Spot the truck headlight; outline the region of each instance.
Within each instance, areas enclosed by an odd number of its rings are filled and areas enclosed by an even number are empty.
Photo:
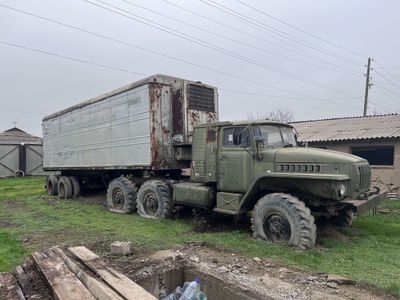
[[[339,197],[344,197],[346,193],[346,185],[344,183],[340,183],[338,188],[340,189],[338,191]]]

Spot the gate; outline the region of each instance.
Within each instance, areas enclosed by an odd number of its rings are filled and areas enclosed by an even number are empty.
[[[19,169],[19,145],[15,145],[3,144],[5,145],[0,145],[0,177],[5,177],[14,176],[14,172]]]
[[[0,177],[20,176],[27,175],[44,175],[47,173],[43,171],[43,149],[42,145],[38,145],[22,144],[18,145],[0,144]]]

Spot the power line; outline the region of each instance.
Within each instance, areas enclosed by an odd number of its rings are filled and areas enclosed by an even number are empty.
[[[86,64],[100,67],[119,71],[133,74],[137,75],[141,75],[148,76],[147,74],[128,70],[126,69],[115,67],[99,63],[92,62],[90,61],[77,58],[69,57],[54,53],[37,49],[31,48],[29,47],[0,40],[1,45],[2,44],[11,46],[40,53],[49,55],[65,59],[82,63]]]
[[[66,56],[52,52],[34,48],[18,44],[2,41],[0,39],[0,44],[18,48],[25,50],[55,57],[67,60],[85,64],[92,65],[99,67],[118,71],[122,72],[126,72],[132,74],[138,74],[142,75],[149,76],[149,74],[142,73],[134,71],[111,66],[90,61]],[[270,98],[291,99],[310,101],[308,100],[325,102],[333,99],[318,98],[312,98],[306,97],[302,98],[296,97],[291,97],[276,95],[262,94],[252,93],[244,91],[238,91],[222,88],[218,89],[240,94],[256,95]],[[345,103],[343,105],[354,108],[356,107]],[[340,100],[346,100],[344,99],[334,99],[332,101]],[[33,112],[36,114],[43,114],[40,112]],[[24,110],[20,112],[25,112]]]
[[[88,0],[81,0],[83,1],[103,9],[127,18],[141,23],[173,35],[200,45],[218,52],[232,57],[245,62],[287,77],[292,78],[305,83],[339,94],[349,96],[349,95],[338,89],[325,84],[323,84],[307,79],[303,77],[269,65],[263,63],[248,57],[241,55],[237,53],[217,46],[208,42],[194,38],[186,34],[160,24],[153,21],[136,15],[130,12],[107,3],[101,0],[96,0],[99,2],[104,3],[109,6],[144,20],[146,21],[142,21],[101,5],[92,2]],[[356,99],[358,97],[350,95]]]
[[[377,88],[386,95],[390,97],[393,101],[398,102],[395,104],[398,104],[399,97],[397,96],[395,96],[391,93],[381,87],[382,86],[376,85]],[[391,104],[393,103],[386,103],[389,105],[393,105],[395,103]]]
[[[217,89],[233,93],[238,94],[248,95],[261,97],[276,98],[280,98],[292,100],[292,99],[299,100],[307,100],[310,98],[298,97],[286,96],[278,95],[274,95],[262,93],[258,93],[252,92],[242,91],[225,88],[219,88]],[[350,97],[344,98],[346,97],[340,98],[322,98],[314,97],[313,99],[317,100],[328,101],[347,101],[355,98]]]
[[[250,79],[223,71],[199,64],[195,63],[170,55],[154,50],[143,47],[121,40],[101,34],[96,33],[77,26],[71,25],[52,19],[35,14],[25,11],[0,4],[0,7],[6,8],[11,10],[37,18],[42,20],[62,26],[71,29],[79,31],[96,37],[107,40],[129,47],[153,54],[162,57],[178,62],[203,69],[209,71],[226,76],[233,78],[238,79],[258,85],[271,88],[289,93],[306,97],[311,97],[306,95],[296,92],[282,88],[273,86],[265,83]]]
[[[235,18],[243,21],[249,24],[253,25],[253,27],[262,29],[264,31],[271,32],[274,34],[284,38],[290,40],[303,46],[323,53],[336,58],[359,66],[363,64],[354,60],[353,59],[336,54],[309,43],[299,38],[293,37],[285,32],[263,23],[231,9],[223,5],[211,0],[197,0],[207,5],[217,9]]]
[[[392,84],[396,85],[398,84],[394,82],[386,77],[386,75],[384,75],[380,72],[374,69],[373,70],[376,74],[388,82]]]
[[[143,6],[132,2],[127,0],[119,0],[126,3],[132,6],[141,8],[141,9],[145,10],[174,21],[207,33],[229,41],[245,46],[249,48],[253,49],[272,55],[284,58],[288,60],[293,61],[314,67],[332,71],[337,72],[348,75],[355,76],[359,76],[361,75],[354,72],[346,72],[342,70],[334,68],[331,68],[301,60],[288,56],[278,53],[270,51],[252,44],[247,43],[236,39],[231,38],[227,36],[214,31],[209,30],[204,28],[181,20],[171,16],[149,8]],[[107,4],[111,6],[108,2]]]
[[[6,106],[0,105],[0,106],[4,111],[13,112],[23,113],[37,115],[44,115],[49,113],[51,112],[40,111],[36,111],[29,109],[28,111],[25,106],[25,108],[17,107]]]
[[[394,91],[384,86],[380,86],[380,88],[386,90],[386,91],[391,93],[395,95],[399,95],[396,97],[400,97],[400,92]],[[398,98],[397,100],[399,100]]]
[[[242,30],[238,28],[225,23],[219,21],[197,12],[186,8],[168,0],[160,0],[170,5],[204,19],[224,27],[240,33],[247,36],[259,41],[272,45],[304,57],[324,63],[331,66],[336,67],[347,70],[350,72],[354,72],[354,70],[348,69],[338,65],[332,63],[328,61],[307,53],[303,51],[298,51],[292,47],[286,47],[276,43],[272,42],[261,37]]]
[[[364,58],[367,56],[357,52],[337,44],[329,41],[316,35],[306,31],[300,28],[290,24],[282,20],[267,13],[266,12],[254,7],[243,1],[239,0],[234,0],[237,2],[257,12],[262,14],[291,28],[301,32],[307,35],[324,42],[332,46],[339,48],[348,52]]]
[[[373,81],[377,84],[381,84],[386,85],[396,86],[400,87],[400,83],[398,84],[388,82],[378,81]]]
[[[375,62],[383,69],[391,76],[396,80],[398,79],[388,70],[379,63],[379,61]],[[388,81],[392,83],[395,84],[397,83],[395,83],[390,80]],[[382,73],[376,72],[379,74],[380,74]],[[382,74],[381,76],[383,76]]]

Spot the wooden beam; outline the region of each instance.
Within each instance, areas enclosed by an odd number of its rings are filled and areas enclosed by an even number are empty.
[[[62,259],[68,267],[75,275],[86,287],[96,299],[103,300],[122,300],[125,299],[121,297],[114,291],[104,283],[91,276],[81,268],[74,262],[60,249],[56,247],[54,250]]]
[[[55,253],[53,249],[42,252],[33,252],[32,257],[37,266],[38,270],[42,273],[52,290],[54,297],[59,300],[80,299],[94,300],[95,298],[86,288],[83,284],[69,269],[62,259]]]
[[[19,286],[17,281],[15,277],[10,273],[0,273],[0,299],[3,300],[25,300],[25,298],[20,287]]]
[[[124,275],[113,269],[109,267],[94,253],[84,247],[81,246],[77,247],[72,247],[67,249],[79,259],[82,264],[83,264],[103,280],[115,290],[119,292],[123,297],[130,300],[138,299],[145,300],[157,300],[157,298],[147,292],[147,291]]]

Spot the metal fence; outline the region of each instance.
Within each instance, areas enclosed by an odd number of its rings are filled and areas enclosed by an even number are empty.
[[[43,171],[43,149],[42,145],[21,144],[17,145],[4,144],[0,144],[0,177],[20,176],[37,175],[44,175],[47,173]]]

